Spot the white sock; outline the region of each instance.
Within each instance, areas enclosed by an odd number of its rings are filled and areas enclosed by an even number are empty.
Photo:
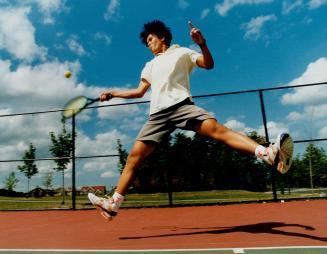
[[[115,192],[112,197],[114,201],[116,209],[120,209],[118,208],[122,205],[121,204],[124,200],[124,196],[120,194],[117,192]]]
[[[256,158],[263,159],[266,154],[266,147],[262,146],[263,145],[258,145],[255,150],[255,155],[258,157]]]

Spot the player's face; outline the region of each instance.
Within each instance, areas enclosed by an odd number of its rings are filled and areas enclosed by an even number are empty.
[[[165,44],[164,42],[164,38],[158,38],[157,35],[153,34],[149,34],[147,38],[147,45],[149,49],[150,49],[152,53],[156,55],[163,52]]]

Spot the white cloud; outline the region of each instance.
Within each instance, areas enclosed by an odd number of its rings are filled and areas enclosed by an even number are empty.
[[[120,5],[120,0],[111,0],[107,7],[107,10],[105,14],[104,15],[105,20],[110,21],[116,21],[120,19],[119,9]]]
[[[239,132],[245,134],[249,134],[249,133],[254,131],[258,133],[258,135],[263,136],[265,136],[265,130],[263,125],[260,126],[256,128],[253,128],[246,126],[246,124],[235,119],[231,119],[224,124],[224,125],[234,131]],[[283,123],[276,122],[272,121],[268,121],[270,122],[267,122],[267,126],[269,137],[271,142],[273,142],[276,137],[277,137],[279,133],[284,132],[289,132],[289,130],[287,126]]]
[[[39,11],[43,16],[43,23],[46,24],[54,24],[55,22],[55,20],[53,16],[54,13],[59,13],[63,10],[66,10],[67,8],[65,5],[65,1],[61,0],[32,0],[32,2],[35,2]]]
[[[252,128],[246,127],[245,123],[239,121],[234,119],[230,119],[232,120],[228,120],[224,125],[229,128],[233,130],[234,131],[240,132],[245,134],[254,131],[256,131]]]
[[[287,117],[287,120],[292,121],[298,121],[304,119],[303,114],[302,114],[298,112],[290,112]]]
[[[246,30],[244,37],[244,38],[249,39],[255,40],[259,39],[262,35],[262,29],[265,24],[266,23],[270,21],[276,21],[277,19],[278,18],[274,15],[269,15],[265,16],[261,16],[254,18],[252,18],[249,22],[242,25],[242,28]]]
[[[130,138],[119,130],[115,129],[104,133],[99,133],[93,138],[86,135],[81,131],[78,134],[76,141],[76,156],[95,155],[114,155],[118,153],[116,148],[117,144],[117,140],[120,139],[123,143]],[[101,171],[105,171],[108,175],[108,170],[112,173],[112,177],[118,176],[114,174],[117,169],[117,163],[118,157],[106,157],[104,158],[97,158],[89,159],[81,166],[83,171],[88,172]]]
[[[326,138],[327,136],[327,126],[324,127],[319,130],[319,136],[317,137],[322,138]]]
[[[36,147],[36,157],[50,157],[49,148],[50,143],[49,132],[54,131],[56,132],[60,130],[60,116],[57,114],[42,114],[38,115],[21,116],[9,117],[0,117],[0,137],[1,141],[0,148],[0,156],[2,160],[21,159],[28,146],[30,142]],[[1,163],[1,171],[6,172],[15,169],[19,163]],[[48,165],[52,163],[43,163]],[[47,167],[51,169],[51,166]]]
[[[1,91],[0,96],[0,108],[9,108],[14,112],[25,112],[33,110],[48,109],[61,107],[68,99],[75,95],[79,95],[85,93],[93,87],[88,88],[83,84],[75,84],[80,67],[79,62],[68,62],[62,63],[55,61],[41,64],[36,66],[20,65],[14,70],[11,69],[11,62],[8,60],[4,61],[0,59],[0,87]],[[72,78],[68,79],[64,77],[64,71],[70,67],[67,66],[72,66],[74,69],[74,75]],[[13,99],[16,103],[12,103]]]
[[[224,0],[224,2],[220,4],[216,4],[215,7],[216,12],[220,15],[222,16],[226,16],[229,11],[234,8],[241,5],[252,5],[265,4],[273,2],[273,0]]]
[[[77,83],[77,79],[80,66],[79,62],[68,62],[62,63],[55,61],[33,66],[22,65],[12,70],[10,60],[0,60],[0,115],[6,115],[14,113],[28,112],[52,109],[59,109],[71,98],[78,95],[86,95],[90,97],[97,97],[103,91],[102,87],[87,85],[81,83]],[[8,117],[0,117],[0,140],[2,140],[2,145],[0,145],[0,158],[12,159],[20,156],[30,141],[32,141],[44,151],[48,151],[49,141],[49,131],[57,131],[61,129],[60,118],[60,113]],[[82,133],[78,135],[77,142],[78,142],[76,154],[81,155],[90,155],[91,151],[94,154],[114,153],[116,149],[116,140],[119,138],[123,140],[127,139],[123,132],[113,131],[105,133],[98,133],[93,139]],[[115,112],[124,125],[128,125],[128,122],[122,122],[126,115],[130,115],[131,112],[137,112],[146,113],[133,106],[131,107],[115,107]],[[79,122],[89,120],[90,116],[88,110],[82,113],[78,117]],[[74,70],[74,74],[72,78],[68,79],[64,77],[63,73],[69,67]],[[134,116],[129,125],[133,125],[133,121],[135,121]]]
[[[182,9],[186,9],[190,5],[188,1],[184,0],[178,0],[178,7]]]
[[[319,105],[306,107],[305,110],[305,112],[309,119],[313,119],[314,117],[315,121],[317,119],[325,119],[327,116],[327,104],[321,104]]]
[[[312,9],[316,9],[323,5],[325,5],[327,2],[327,0],[310,0],[308,3],[309,8]]]
[[[102,173],[100,177],[103,178],[113,178],[118,176],[119,175],[118,172],[112,171],[107,171],[103,173]]]
[[[84,155],[88,155],[111,154],[117,154],[116,149],[116,143],[117,139],[120,139],[123,143],[126,139],[127,141],[127,136],[118,130],[115,129],[108,132],[102,133],[97,134],[93,139],[82,132],[79,132],[78,134],[76,150],[76,155],[82,156]]]
[[[142,105],[144,104],[135,104],[133,105],[116,106],[106,107],[102,107],[98,109],[98,118],[102,120],[119,121],[120,125],[119,129],[122,131],[139,131],[143,125],[145,123],[149,113],[149,104]],[[116,98],[109,102],[102,103],[102,105],[108,105],[115,104],[126,103],[127,100]]]
[[[284,94],[281,99],[281,102],[286,105],[295,105],[300,110],[290,112],[287,117],[288,120],[292,121],[292,125],[297,127],[294,132],[294,135],[299,137],[302,140],[304,135],[311,139],[314,134],[314,138],[317,134],[320,138],[326,138],[327,135],[325,125],[326,127],[327,107],[326,101],[327,97],[327,85],[321,85],[319,86],[314,86],[292,89],[291,92]],[[288,85],[308,84],[312,83],[327,82],[327,58],[321,58],[309,64],[303,74],[299,77],[291,81]]]
[[[203,19],[204,19],[209,15],[210,11],[210,10],[211,9],[207,8],[202,10],[200,18]]]
[[[293,121],[311,121],[315,120],[316,121],[319,119],[325,119],[327,116],[327,104],[322,104],[318,105],[311,106],[305,106],[303,110],[303,112],[291,112],[287,117],[288,120]]]
[[[300,88],[293,89],[293,92],[287,93],[283,95],[281,100],[283,104],[316,104],[324,102],[327,100],[327,85],[322,85],[320,86],[316,86]],[[288,85],[294,85],[316,83],[323,82],[327,82],[327,58],[323,57],[314,62],[310,63],[307,67],[304,73],[299,77],[291,81]]]
[[[282,6],[282,12],[285,16],[286,15],[295,10],[296,9],[301,8],[303,4],[303,0],[297,0],[295,1],[283,1]]]
[[[0,49],[3,49],[9,52],[15,58],[23,61],[30,62],[38,58],[44,60],[47,52],[45,48],[37,45],[35,39],[35,29],[34,27],[27,17],[30,12],[30,8],[6,8],[4,9],[0,9]]]
[[[104,88],[77,83],[78,71],[79,63],[60,63],[58,62],[46,63],[33,67],[29,66],[20,66],[15,71],[11,71],[10,66],[10,61],[0,61],[0,88],[2,92],[0,95],[0,115],[6,115],[19,112],[27,112],[45,110],[53,108],[58,109],[62,107],[68,99],[81,94],[91,97],[98,97]],[[29,142],[33,141],[41,151],[47,151],[49,144],[49,132],[60,130],[60,113],[54,113],[50,114],[45,114],[29,116],[5,117],[0,117],[0,139],[3,145],[0,146],[0,157],[4,159],[11,159],[20,157]],[[83,134],[79,134],[77,141],[78,142],[76,154],[81,155],[88,155],[92,152],[94,154],[115,153],[116,141],[118,137],[123,140],[126,136],[122,133],[113,131],[110,133],[100,133],[93,139]],[[129,115],[130,111],[125,111],[126,107],[116,107],[115,112],[123,124],[127,125],[125,131],[129,124],[123,121],[125,114]],[[69,66],[75,66],[74,76],[70,79],[66,79],[63,74],[65,69]],[[90,110],[86,110],[77,117],[79,122],[84,122],[90,120]],[[136,126],[133,118],[130,122],[131,127]],[[103,168],[106,164],[104,162],[96,168]],[[92,167],[89,163],[84,167]]]
[[[104,33],[97,32],[95,35],[95,39],[99,40],[103,40],[104,41],[106,45],[110,45],[112,42],[112,36],[110,35],[108,35]]]
[[[267,121],[267,126],[270,142],[274,142],[277,137],[279,133],[284,132],[289,132],[289,130],[287,126],[283,123],[273,122],[275,121],[269,121],[268,123]],[[265,132],[264,127],[263,125],[256,130],[259,135],[264,136],[265,136]]]
[[[69,49],[73,52],[79,56],[84,56],[88,54],[84,48],[78,40],[77,36],[72,35],[69,39],[66,40],[66,43]]]
[[[82,84],[75,84],[78,73],[79,66],[79,62],[68,62],[62,63],[55,61],[32,66],[26,65],[19,65],[13,70],[11,60],[0,60],[0,115],[6,115],[16,113],[48,110],[52,108],[59,109],[70,98],[87,90],[86,86]],[[47,114],[0,117],[0,140],[2,141],[0,145],[0,157],[3,159],[20,159],[31,141],[36,148],[37,157],[51,156],[49,152],[50,141],[49,136],[50,131],[58,132],[61,128],[60,118],[61,118],[60,112]],[[76,75],[70,79],[66,79],[63,74],[68,66],[75,66]],[[1,163],[1,172],[5,172],[17,168],[17,163]],[[51,168],[51,162],[42,164],[44,168]]]
[[[98,111],[98,117],[101,119],[109,119],[113,120],[122,119],[122,116],[134,116],[139,110],[139,109],[138,105],[128,105],[130,106],[113,107],[109,107],[99,108]],[[106,105],[117,104],[127,102],[122,99],[116,98],[115,98],[114,102],[110,101],[111,102],[105,102],[101,105]]]

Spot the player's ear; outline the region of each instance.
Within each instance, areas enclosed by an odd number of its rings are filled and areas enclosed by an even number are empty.
[[[165,42],[165,37],[161,37],[163,38],[158,38],[163,42]]]

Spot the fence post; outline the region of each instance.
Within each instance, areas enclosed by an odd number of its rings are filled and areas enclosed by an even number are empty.
[[[266,143],[268,144],[270,143],[269,138],[267,126],[267,123],[265,109],[263,95],[263,91],[261,90],[257,91],[259,92],[260,102],[262,115],[264,127],[265,133]],[[271,179],[272,183],[273,199],[275,201],[277,201],[276,182],[275,175],[275,171],[273,167],[271,167]]]
[[[75,171],[75,132],[76,134],[75,129],[76,129],[75,124],[75,115],[73,115],[72,118],[72,209],[75,210],[76,210],[76,192]]]
[[[172,187],[172,182],[171,167],[169,167],[167,171],[167,182],[168,192],[169,206],[171,207],[175,206],[173,204]]]

